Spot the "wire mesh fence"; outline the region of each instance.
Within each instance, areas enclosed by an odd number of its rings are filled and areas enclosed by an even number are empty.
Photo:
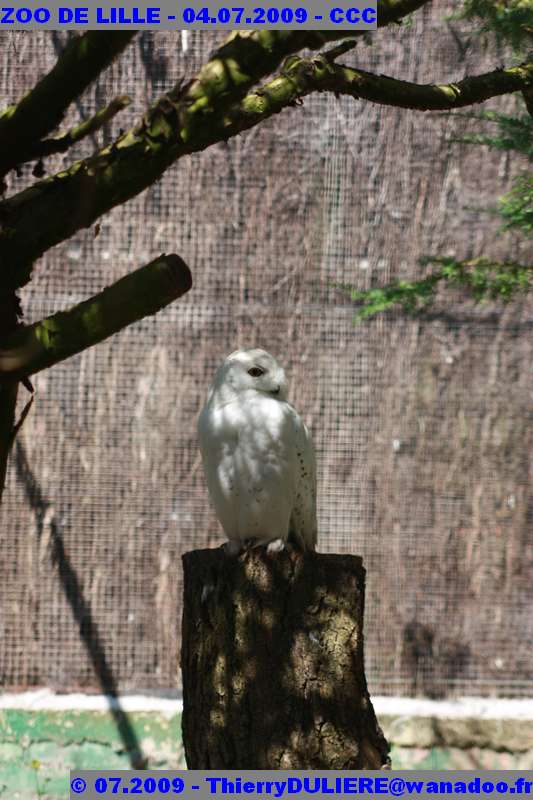
[[[419,256],[433,254],[525,260],[527,244],[498,230],[493,217],[479,211],[508,189],[521,159],[452,141],[472,121],[385,107],[319,94],[231,141],[179,162],[155,186],[102,219],[99,230],[86,230],[43,256],[22,296],[27,322],[72,305],[162,252],[178,252],[192,268],[195,287],[185,298],[98,346],[35,377],[36,401],[15,445],[0,519],[1,675],[3,687],[52,686],[59,690],[152,690],[178,687],[182,552],[222,543],[220,530],[208,503],[195,432],[196,419],[214,370],[225,355],[240,346],[261,346],[276,355],[291,377],[291,399],[313,432],[319,475],[319,550],[362,553],[367,570],[366,631],[367,674],[372,692],[445,696],[464,694],[524,695],[532,693],[533,593],[532,501],[529,492],[533,430],[531,415],[532,307],[529,301],[474,309],[459,295],[442,298],[427,318],[411,319],[393,313],[355,326],[353,306],[334,284],[348,282],[362,288],[420,274]],[[151,101],[202,64],[222,34],[144,32],[70,111],[65,126],[93,113],[117,94],[129,93],[133,103],[88,144],[94,148],[134,122]],[[361,67],[420,82],[451,80],[495,66],[500,54],[464,37],[460,24],[442,21],[452,4],[441,3],[416,14],[410,28],[377,32],[372,47],[361,45],[344,59]],[[0,102],[12,102],[52,65],[68,36],[62,33],[1,33],[0,38]],[[33,182],[30,165],[9,180],[12,192]],[[513,98],[491,101],[492,108],[513,108]],[[46,163],[49,172],[62,167],[62,156]],[[88,152],[87,142],[66,157]]]

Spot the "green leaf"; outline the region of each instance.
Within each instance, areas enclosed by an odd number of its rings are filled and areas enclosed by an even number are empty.
[[[514,179],[513,183],[513,187],[510,192],[502,196],[499,200],[500,206],[499,211],[505,222],[504,229],[518,228],[527,234],[533,234],[533,173],[526,173]]]
[[[508,115],[494,111],[488,110],[477,114],[453,114],[461,117],[483,122],[487,121],[497,124],[499,131],[494,133],[481,133],[469,134],[459,137],[453,138],[452,141],[462,142],[488,146],[494,149],[505,151],[513,151],[524,155],[533,162],[533,117],[528,113],[515,116]],[[520,99],[520,105],[524,106],[524,102]]]
[[[524,54],[533,42],[533,5],[531,0],[464,0],[463,8],[452,15],[449,19],[459,19],[480,20],[482,24],[476,32],[480,35],[494,34],[498,43],[506,42],[511,45],[517,55]]]
[[[401,308],[405,313],[416,314],[426,310],[434,301],[439,283],[450,288],[462,288],[477,303],[490,300],[507,302],[519,295],[525,295],[533,290],[533,267],[510,262],[494,262],[486,258],[478,258],[465,261],[458,261],[451,257],[428,256],[421,259],[421,266],[430,264],[437,265],[441,268],[417,281],[395,281],[382,287],[365,290],[360,290],[348,284],[332,284],[344,291],[358,306],[355,319],[359,321],[396,306]]]

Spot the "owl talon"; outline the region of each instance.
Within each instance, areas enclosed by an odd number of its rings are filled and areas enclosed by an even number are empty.
[[[285,548],[285,542],[280,538],[275,539],[268,543],[266,549],[268,554],[272,554],[282,552]]]

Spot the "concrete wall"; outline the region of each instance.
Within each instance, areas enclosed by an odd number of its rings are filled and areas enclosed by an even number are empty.
[[[113,713],[105,698],[79,695],[53,696],[45,691],[0,697],[0,797],[15,800],[55,800],[68,797],[67,781],[69,770],[74,768],[101,769],[130,769],[131,764],[113,717]],[[374,698],[379,720],[390,743],[393,769],[533,769],[533,705],[531,701],[471,700],[445,703],[388,698]],[[121,705],[151,769],[185,768],[181,736],[181,702],[177,700],[135,697],[121,699]]]
[[[7,709],[0,712],[0,797],[25,800],[68,798],[68,771],[75,768],[94,769],[131,769],[131,764],[110,712],[100,711],[31,711],[16,709]],[[139,712],[127,715],[148,760],[148,766],[155,769],[174,768],[185,768],[181,740],[181,714],[166,716],[156,712]]]

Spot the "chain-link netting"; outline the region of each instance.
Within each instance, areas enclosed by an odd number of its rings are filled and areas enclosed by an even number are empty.
[[[452,141],[473,121],[380,106],[320,93],[234,139],[178,162],[155,187],[101,219],[99,229],[86,230],[43,256],[22,296],[27,322],[74,304],[163,252],[178,252],[192,268],[195,287],[185,298],[104,343],[35,377],[36,401],[13,450],[2,516],[0,675],[4,686],[139,690],[178,687],[182,552],[219,543],[223,540],[207,499],[195,432],[196,418],[215,368],[227,353],[241,346],[264,346],[284,364],[292,384],[291,399],[313,431],[319,468],[319,550],[362,553],[367,570],[366,663],[371,691],[389,694],[523,694],[532,692],[533,590],[532,506],[528,486],[533,433],[531,421],[532,306],[526,302],[475,309],[458,295],[439,303],[430,318],[413,320],[396,313],[354,326],[352,304],[332,283],[349,282],[361,288],[419,275],[421,254],[480,255],[526,261],[525,240],[499,232],[496,218],[477,210],[494,203],[523,164],[519,158]],[[103,131],[65,156],[47,160],[50,172],[107,141],[138,119],[148,104],[182,77],[191,77],[224,33],[144,33],[72,108],[64,127],[90,115],[117,94],[128,93],[134,102]],[[343,59],[346,63],[420,82],[452,80],[495,67],[503,55],[464,35],[460,23],[443,20],[453,4],[442,2],[416,14],[411,27],[382,30]],[[67,33],[1,33],[0,38],[0,102],[13,102],[51,67],[67,39]],[[10,192],[33,182],[30,165],[10,181]],[[490,101],[490,108],[514,109],[514,98]]]

